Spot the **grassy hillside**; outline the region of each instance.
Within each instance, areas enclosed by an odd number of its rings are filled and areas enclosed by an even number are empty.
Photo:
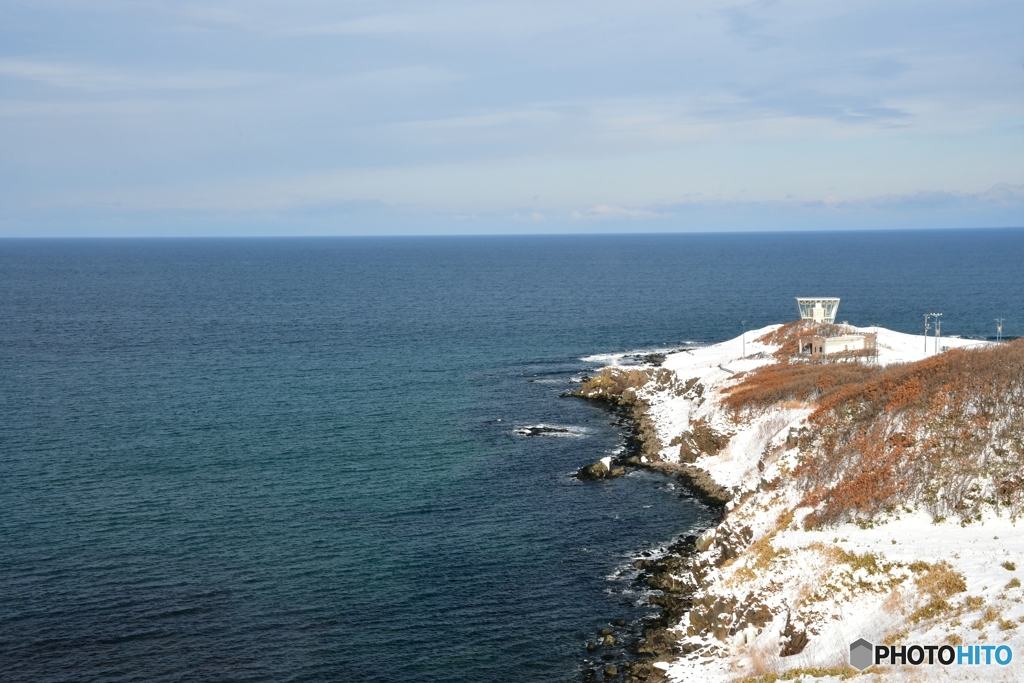
[[[983,506],[994,506],[1016,517],[1024,506],[1024,339],[1014,342],[970,350],[955,349],[918,362],[881,367],[863,363],[808,363],[781,353],[780,362],[751,372],[730,390],[723,403],[739,418],[771,409],[786,402],[808,403],[815,409],[800,443],[801,459],[793,474],[804,490],[804,504],[816,509],[807,519],[809,526],[866,518],[901,505],[920,504],[936,518],[954,515],[966,520],[979,515]]]

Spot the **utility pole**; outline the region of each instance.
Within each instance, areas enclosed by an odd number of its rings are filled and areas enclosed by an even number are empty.
[[[1002,329],[1005,318],[997,318],[995,320],[997,324],[997,337],[996,341],[1001,343],[1002,339]]]
[[[744,360],[746,356],[745,353],[745,330],[746,322],[748,321],[743,320],[742,323],[743,328],[742,341],[742,353]]]
[[[939,353],[939,342],[941,334],[941,320],[936,316],[935,329],[935,353]],[[942,316],[941,312],[940,314],[935,314],[938,316]]]
[[[928,321],[931,315],[932,314],[924,314],[924,354],[927,355],[927,333],[930,328]]]

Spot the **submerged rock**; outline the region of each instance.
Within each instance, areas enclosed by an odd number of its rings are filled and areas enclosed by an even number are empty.
[[[524,436],[539,436],[545,434],[560,433],[570,433],[570,429],[565,428],[540,425],[538,426],[529,426],[516,429],[513,433]]]
[[[583,480],[593,480],[606,478],[612,476],[620,476],[626,472],[623,468],[611,468],[611,457],[605,457],[598,461],[582,468],[575,474],[576,478]]]

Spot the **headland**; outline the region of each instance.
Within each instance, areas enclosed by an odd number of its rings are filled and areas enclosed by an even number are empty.
[[[678,477],[723,511],[722,521],[699,536],[676,543],[664,556],[636,559],[663,613],[644,630],[627,665],[589,675],[593,680],[686,681],[867,680],[1020,680],[1024,670],[1013,654],[1024,659],[1024,592],[1017,574],[1024,571],[1024,539],[1016,525],[1024,504],[1024,340],[999,344],[947,337],[940,340],[878,328],[845,327],[844,335],[872,340],[871,347],[817,354],[806,342],[816,330],[801,321],[754,330],[726,342],[664,355],[639,366],[610,366],[582,382],[573,395],[613,403],[630,412],[640,446],[618,460],[582,468],[580,478],[615,477],[631,467],[650,467]],[[939,662],[953,652],[959,662]]]

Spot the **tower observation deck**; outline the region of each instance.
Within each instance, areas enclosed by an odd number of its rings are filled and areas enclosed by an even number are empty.
[[[816,322],[814,323],[834,324],[840,300],[839,298],[818,298],[796,297],[801,319]]]

